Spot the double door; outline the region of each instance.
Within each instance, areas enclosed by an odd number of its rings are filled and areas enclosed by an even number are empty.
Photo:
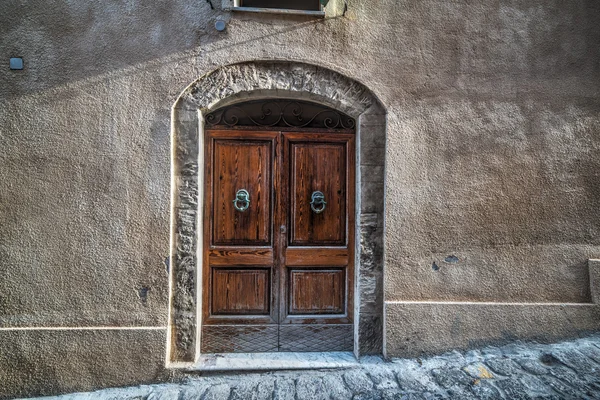
[[[354,206],[354,134],[338,132],[303,132],[208,130],[205,137],[204,232],[203,248],[201,349],[202,353],[301,351],[351,351],[353,346]]]

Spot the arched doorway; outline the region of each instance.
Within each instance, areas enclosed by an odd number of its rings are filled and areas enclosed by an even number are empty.
[[[383,287],[383,171],[385,156],[385,111],[374,95],[359,83],[328,69],[300,63],[278,62],[251,62],[223,67],[202,77],[184,91],[174,106],[172,131],[173,161],[170,304],[167,359],[170,366],[184,365],[197,359],[206,343],[201,337],[212,334],[203,328],[211,326],[206,310],[219,309],[221,314],[238,313],[240,309],[252,310],[255,318],[272,319],[271,325],[277,325],[277,336],[281,336],[280,324],[296,315],[307,324],[289,323],[290,328],[326,321],[325,328],[342,328],[345,348],[358,354],[381,353],[382,345]],[[224,118],[220,131],[242,142],[248,135],[230,133],[237,130],[255,130],[256,142],[270,143],[283,153],[271,175],[289,190],[287,181],[295,178],[282,172],[283,165],[291,166],[285,156],[294,142],[308,154],[307,163],[312,165],[312,157],[336,159],[311,148],[307,143],[332,148],[344,149],[344,161],[338,156],[338,165],[352,161],[352,169],[344,171],[347,186],[340,190],[349,201],[343,207],[346,215],[337,219],[346,221],[315,243],[324,259],[333,264],[299,261],[300,265],[288,265],[294,254],[283,254],[284,246],[273,241],[273,257],[283,257],[273,264],[276,272],[263,265],[245,265],[246,273],[230,274],[238,265],[252,263],[234,258],[216,273],[210,268],[211,244],[204,232],[215,235],[210,226],[216,215],[204,215],[203,206],[216,187],[205,179],[211,179],[213,158],[210,141],[221,140],[211,127],[220,117]],[[228,126],[227,114],[217,115],[244,104],[263,107],[266,100],[300,104],[316,108],[320,114],[322,127],[304,125],[239,128]],[[207,280],[220,284],[239,285],[247,278],[260,287],[261,283],[277,288],[270,293],[246,294],[246,299],[235,305],[235,297],[214,300],[209,294],[212,289]],[[293,299],[291,281],[295,280],[323,294],[315,305],[308,299]],[[291,196],[286,205],[273,205],[270,227],[273,238],[282,226],[275,221],[289,221]],[[241,189],[238,205],[243,210],[248,195],[252,204],[257,195],[245,187],[235,188],[236,198]],[[346,257],[323,254],[322,249],[338,245],[345,242]],[[306,187],[312,200],[314,192],[322,192],[326,203],[334,194]],[[345,286],[327,299],[324,287]],[[345,122],[332,128],[332,112],[343,117]],[[235,208],[234,199],[227,199],[228,214]],[[261,144],[251,143],[246,146],[256,153]],[[218,240],[237,240],[234,234],[221,236]],[[284,226],[286,233],[278,236],[290,239],[289,226]],[[318,253],[314,249],[298,257],[308,257]],[[334,145],[326,140],[335,136],[340,140]],[[233,210],[239,220],[244,211]],[[287,116],[297,116],[291,107]],[[321,209],[317,194],[316,209]],[[217,351],[207,346],[203,351]],[[256,241],[255,247],[266,247]],[[289,347],[289,352],[302,350]],[[241,320],[239,315],[228,318]],[[357,121],[351,128],[349,121]]]

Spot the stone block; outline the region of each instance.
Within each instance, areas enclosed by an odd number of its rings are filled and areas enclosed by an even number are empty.
[[[383,350],[383,323],[381,314],[368,314],[364,312],[360,314],[359,329],[359,355],[377,354],[381,354]]]
[[[386,136],[380,133],[385,130],[385,121],[377,121],[377,123],[371,124],[367,124],[363,123],[362,117],[359,124],[359,130],[360,146],[371,147],[386,147]]]
[[[360,122],[360,126],[385,126],[387,117],[385,113],[378,113],[377,110],[371,109],[361,115]]]
[[[361,370],[357,369],[345,373],[343,377],[347,387],[352,391],[355,395],[363,393],[369,393],[374,386],[373,382],[365,372]]]
[[[523,372],[516,363],[512,360],[508,358],[493,358],[486,361],[486,363],[495,373],[506,376],[510,376],[520,374]]]
[[[385,166],[385,159],[386,151],[385,147],[362,146],[361,144],[360,149],[360,165],[363,166],[371,165],[372,166]]]
[[[368,193],[372,193],[379,194],[384,193],[384,183],[382,182],[366,181],[368,182],[363,181],[361,184],[361,200],[362,198],[361,207],[361,213],[375,213],[382,214],[384,210],[384,198],[382,197],[372,195],[368,195]]]
[[[376,213],[365,213],[360,215],[360,225],[361,229],[364,228],[368,228],[375,229],[380,226],[379,225],[380,215]]]
[[[384,182],[385,174],[385,167],[381,165],[382,166],[376,165],[361,165],[360,168],[361,174],[361,178],[362,182],[380,182],[378,183]]]
[[[322,379],[317,376],[303,376],[298,378],[296,382],[296,395],[298,399],[317,400],[324,400],[329,397]]]

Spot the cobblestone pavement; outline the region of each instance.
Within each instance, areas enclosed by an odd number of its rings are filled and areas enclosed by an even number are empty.
[[[585,338],[551,345],[516,343],[500,347],[488,347],[464,353],[453,352],[438,356],[420,359],[393,359],[390,363],[375,357],[364,358],[358,367],[339,370],[284,371],[267,373],[228,374],[189,378],[179,383],[149,385],[59,396],[52,399],[120,399],[181,400],[192,399],[215,400],[242,400],[368,399],[600,399],[600,334]]]

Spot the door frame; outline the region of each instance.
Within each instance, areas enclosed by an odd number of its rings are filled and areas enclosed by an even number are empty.
[[[170,368],[187,368],[200,358],[198,334],[201,306],[201,300],[197,289],[201,284],[199,275],[203,247],[196,234],[202,229],[203,219],[198,206],[203,196],[203,131],[206,117],[210,112],[226,105],[252,100],[278,98],[305,100],[325,105],[348,115],[356,120],[356,225],[354,335],[354,355],[381,354],[384,348],[383,311],[384,203],[385,149],[387,116],[384,106],[370,90],[359,82],[330,69],[306,63],[270,60],[245,62],[220,67],[195,80],[180,95],[172,108],[171,145],[172,176],[170,257],[168,263],[170,277],[166,356],[166,365]]]

